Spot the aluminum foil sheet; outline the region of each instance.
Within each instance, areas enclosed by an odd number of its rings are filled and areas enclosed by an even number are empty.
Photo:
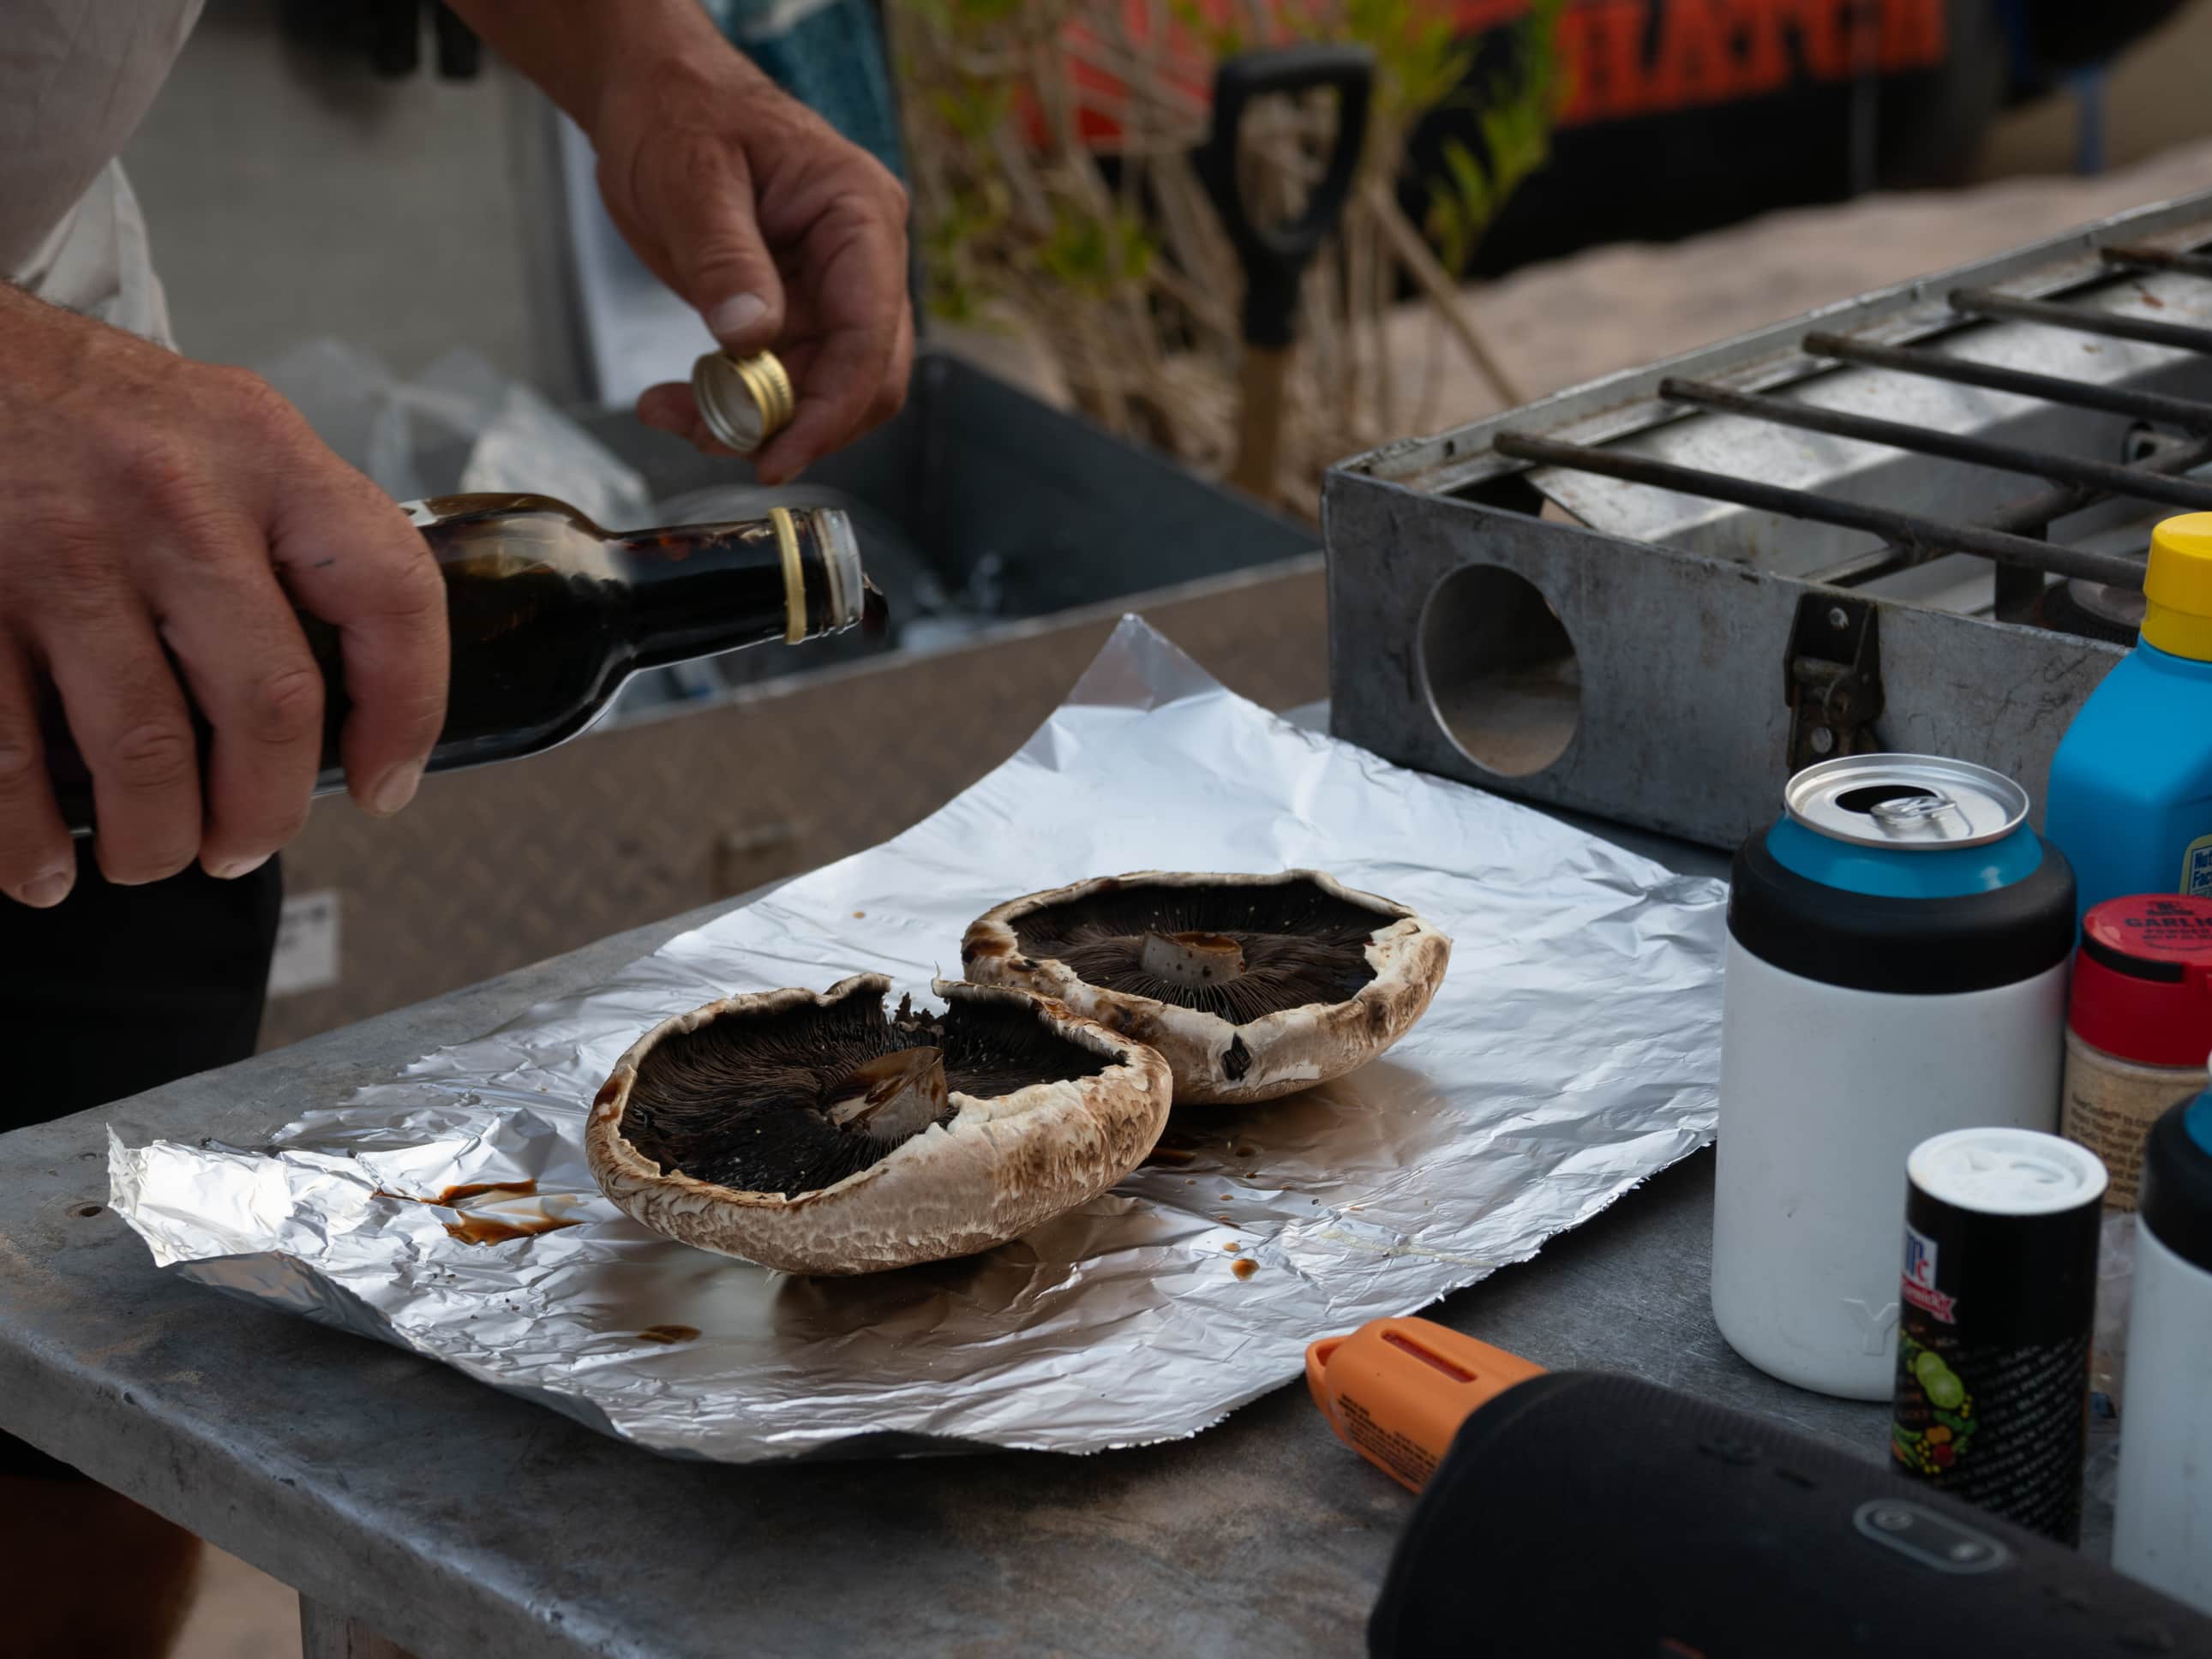
[[[662,1452],[730,1461],[1003,1447],[1085,1451],[1189,1436],[1299,1374],[1309,1340],[1423,1306],[1536,1250],[1707,1139],[1715,1124],[1724,886],[1670,872],[1516,804],[1393,766],[1231,696],[1141,621],[1128,618],[1063,706],[1014,757],[915,829],[672,940],[610,981],[414,1065],[336,1106],[312,1102],[263,1149],[169,1143],[112,1148],[112,1202],[163,1263],[194,1279],[406,1347]],[[1455,939],[1449,976],[1425,1020],[1389,1054],[1340,1082],[1258,1107],[1181,1109],[1153,1159],[1111,1193],[986,1255],[853,1280],[783,1276],[665,1241],[622,1216],[595,1191],[580,1146],[586,1106],[618,1054],[660,1018],[736,990],[811,986],[873,969],[919,993],[957,963],[964,925],[1005,898],[1091,875],[1151,868],[1255,871],[1311,866],[1415,907]],[[453,1191],[532,1182],[532,1193]]]

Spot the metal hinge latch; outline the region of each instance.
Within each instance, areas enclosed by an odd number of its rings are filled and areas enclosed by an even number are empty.
[[[1799,600],[1785,654],[1785,699],[1791,714],[1787,756],[1790,774],[1837,756],[1875,751],[1878,747],[1871,728],[1884,709],[1878,635],[1879,611],[1873,602],[1830,592],[1810,592]]]

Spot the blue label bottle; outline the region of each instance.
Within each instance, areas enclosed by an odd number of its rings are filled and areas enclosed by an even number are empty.
[[[2212,897],[2212,512],[2167,519],[2154,532],[2145,585],[2146,614],[2138,644],[2093,693],[2068,730],[2052,760],[2044,832],[2071,860],[2078,883],[2078,916],[2107,898],[2144,893],[2187,893]]]

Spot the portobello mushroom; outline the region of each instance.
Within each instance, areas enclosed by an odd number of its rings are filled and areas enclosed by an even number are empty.
[[[1150,1050],[1021,989],[937,982],[943,1013],[916,1012],[908,999],[886,1015],[887,977],[861,974],[818,994],[799,988],[732,997],[662,1022],[624,1054],[596,1098],[585,1130],[587,1161],[604,1193],[635,1220],[687,1244],[790,1272],[848,1275],[957,1256],[994,1247],[1109,1188],[1147,1155],[1164,1126],[1171,1096],[1167,1065]]]
[[[1048,997],[1164,1056],[1172,1071],[1177,1104],[1261,1101],[1344,1075],[1391,1047],[1425,1012],[1447,969],[1450,940],[1403,905],[1346,887],[1323,872],[1296,870],[1265,875],[1146,872],[1091,880],[1006,902],[970,925],[962,944],[963,970],[970,981],[1018,987]]]

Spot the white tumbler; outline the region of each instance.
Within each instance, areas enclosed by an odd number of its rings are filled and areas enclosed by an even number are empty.
[[[2125,1378],[2119,1419],[2121,1448],[2112,1561],[2116,1569],[2212,1614],[2212,1093],[2174,1106],[2154,1124],[2147,1143],[2139,1192]]]
[[[1821,763],[1790,781],[1784,818],[1738,852],[1729,906],[1711,1291],[1715,1317],[1729,1344],[1759,1369],[1799,1386],[1843,1397],[1885,1401],[1892,1397],[1907,1156],[1923,1140],[1948,1130],[1996,1125],[2053,1132],[2058,1124],[2067,973],[2074,941],[2074,879],[2063,857],[2027,826],[2027,797],[2010,781],[1982,767],[1926,756],[1871,755]]]

